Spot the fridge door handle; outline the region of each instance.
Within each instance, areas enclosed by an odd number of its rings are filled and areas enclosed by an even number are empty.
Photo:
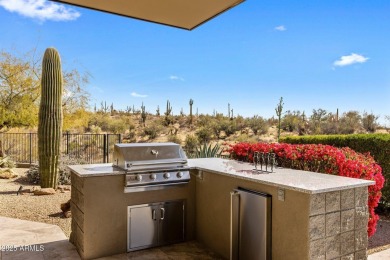
[[[164,220],[165,216],[165,209],[164,208],[160,208],[161,215],[160,220]]]
[[[230,260],[238,260],[239,258],[239,247],[238,249],[239,243],[239,216],[240,198],[240,194],[238,190],[234,190],[230,192],[231,200],[231,211],[230,218],[231,222],[230,239]]]
[[[152,219],[155,220],[156,220],[156,211],[154,208],[152,211]]]

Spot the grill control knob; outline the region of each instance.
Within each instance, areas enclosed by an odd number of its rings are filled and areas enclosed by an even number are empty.
[[[138,175],[140,174],[136,175],[136,180],[138,181],[142,181],[142,175]]]
[[[164,173],[163,177],[166,179],[170,178],[170,173]]]
[[[184,172],[178,172],[177,174],[177,178],[182,178],[184,174],[182,173]]]
[[[151,176],[149,176],[151,180],[155,180],[157,177],[157,175],[153,173],[151,174],[149,175]]]

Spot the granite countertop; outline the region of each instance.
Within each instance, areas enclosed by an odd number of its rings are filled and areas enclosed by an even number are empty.
[[[77,175],[81,177],[94,177],[98,176],[115,175],[123,175],[126,173],[125,172],[117,168],[113,167],[112,163],[106,163],[102,164],[94,164],[74,165],[69,165],[68,168]]]
[[[375,181],[370,181],[358,179],[318,173],[284,168],[277,168],[271,173],[263,173],[255,171],[253,164],[231,160],[216,158],[205,158],[201,159],[189,159],[188,162],[190,168],[242,179],[286,189],[299,191],[306,193],[319,193],[374,185]],[[124,175],[125,172],[114,167],[110,164],[88,164],[86,165],[74,165],[68,166],[75,174],[81,177],[103,176],[112,175]]]
[[[200,170],[233,177],[278,187],[312,194],[353,188],[374,185],[375,181],[370,181],[352,178],[338,176],[305,171],[282,168],[277,168],[271,173],[261,173],[254,171],[254,165],[249,163],[217,158],[206,158],[202,159],[192,159],[188,160],[189,166],[196,169]]]

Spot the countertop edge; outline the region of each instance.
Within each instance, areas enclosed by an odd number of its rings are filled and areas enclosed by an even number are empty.
[[[338,185],[334,187],[313,189],[307,189],[303,188],[270,181],[253,178],[246,176],[238,174],[234,174],[218,170],[212,169],[212,167],[205,167],[194,165],[190,165],[190,170],[195,170],[209,172],[225,176],[249,181],[279,188],[283,189],[296,191],[309,194],[314,194],[334,191],[343,190],[354,188],[371,186],[375,184],[375,182],[370,180],[358,179],[359,183],[348,184],[342,185]],[[81,178],[96,177],[113,176],[126,175],[125,171],[118,170],[113,167],[111,163],[103,163],[101,164],[89,164],[88,167],[92,169],[101,167],[107,169],[89,173],[82,173],[87,171],[86,169],[86,165],[68,165],[67,168],[73,173],[77,176]]]
[[[190,169],[195,170],[209,172],[226,176],[250,181],[267,185],[284,189],[288,190],[292,190],[309,194],[315,194],[335,191],[351,189],[352,188],[367,187],[375,184],[375,182],[374,181],[359,179],[365,182],[364,183],[352,184],[347,185],[343,187],[335,187],[324,189],[311,190],[295,187],[290,186],[282,184],[277,184],[275,183],[262,180],[255,179],[244,176],[234,175],[227,173],[223,172],[196,166],[194,166]]]

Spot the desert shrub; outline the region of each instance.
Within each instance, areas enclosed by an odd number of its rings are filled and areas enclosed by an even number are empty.
[[[128,126],[133,124],[131,118],[124,116],[114,116],[114,117],[107,114],[105,114],[95,113],[90,119],[88,123],[89,127],[90,130],[92,126],[99,127],[102,131],[114,133],[123,133],[129,128],[130,127]]]
[[[10,157],[6,156],[2,157],[0,157],[0,168],[13,168],[15,167],[15,163]]]
[[[257,136],[258,133],[259,135],[264,134],[268,132],[268,128],[269,126],[266,120],[263,118],[259,116],[253,116],[252,118],[246,119],[248,120],[247,124]]]
[[[168,138],[168,142],[172,142],[180,145],[181,144],[181,140],[180,137],[179,137],[176,135],[169,135]]]
[[[205,143],[209,142],[212,138],[212,136],[213,130],[208,127],[200,127],[196,133],[196,137],[197,136],[200,143]]]
[[[258,140],[256,136],[250,136],[247,134],[243,134],[239,135],[236,139],[235,137],[235,141],[239,142],[256,143]]]
[[[237,128],[234,120],[231,120],[227,118],[224,118],[218,121],[219,128],[219,132],[218,135],[219,136],[221,131],[224,131],[227,137],[235,133],[236,130],[237,132]]]
[[[235,129],[236,127],[235,131],[241,131],[245,128],[248,127],[247,122],[244,117],[243,117],[239,115],[237,115],[233,120],[233,121],[235,125]]]
[[[128,134],[124,136],[124,140],[126,140],[126,142],[133,143],[131,142],[136,142],[136,134],[134,130],[131,130]]]
[[[59,160],[58,177],[58,184],[61,185],[67,185],[71,184],[71,180],[70,171],[67,167],[69,165],[75,165],[84,164],[88,163],[84,160],[79,158],[75,158],[67,156],[61,156],[61,159]],[[35,184],[40,184],[39,165],[32,165],[27,172],[27,177],[29,182]]]
[[[212,116],[206,115],[200,115],[197,120],[197,125],[200,127],[204,127],[209,125],[210,123],[210,122],[214,121],[214,118],[210,117]]]
[[[144,134],[148,136],[149,136],[150,139],[152,139],[156,138],[159,134],[161,130],[161,127],[157,126],[159,125],[151,124],[153,125],[146,126],[144,129]]]
[[[368,205],[370,217],[369,218],[367,232],[370,237],[376,232],[376,225],[379,218],[375,211],[381,196],[381,189],[384,183],[384,179],[382,175],[382,169],[369,154],[364,154],[356,152],[349,148],[338,148],[327,145],[317,145],[313,144],[297,145],[282,143],[267,144],[263,143],[252,144],[246,143],[239,143],[232,146],[229,151],[232,157],[236,159],[253,161],[253,151],[268,152],[274,152],[277,156],[277,162],[280,166],[289,168],[330,174],[375,181],[376,184],[368,187]]]
[[[99,134],[103,131],[102,130],[99,126],[93,125],[92,124],[89,128],[90,132],[93,134]]]
[[[390,208],[390,134],[354,134],[352,135],[319,135],[313,136],[291,137],[286,137],[282,138],[281,142],[295,144],[321,144],[330,145],[338,147],[348,147],[360,153],[370,153],[378,164],[382,167],[384,177],[386,181],[382,190],[382,198],[380,204],[381,207],[386,207]]]
[[[185,143],[184,148],[188,155],[195,153],[196,149],[196,148],[198,145],[199,144],[198,139],[196,136],[192,135],[187,135],[185,141]]]
[[[111,121],[110,122],[107,129],[110,132],[115,134],[124,133],[128,127],[128,126],[125,122],[120,119],[116,119]]]

